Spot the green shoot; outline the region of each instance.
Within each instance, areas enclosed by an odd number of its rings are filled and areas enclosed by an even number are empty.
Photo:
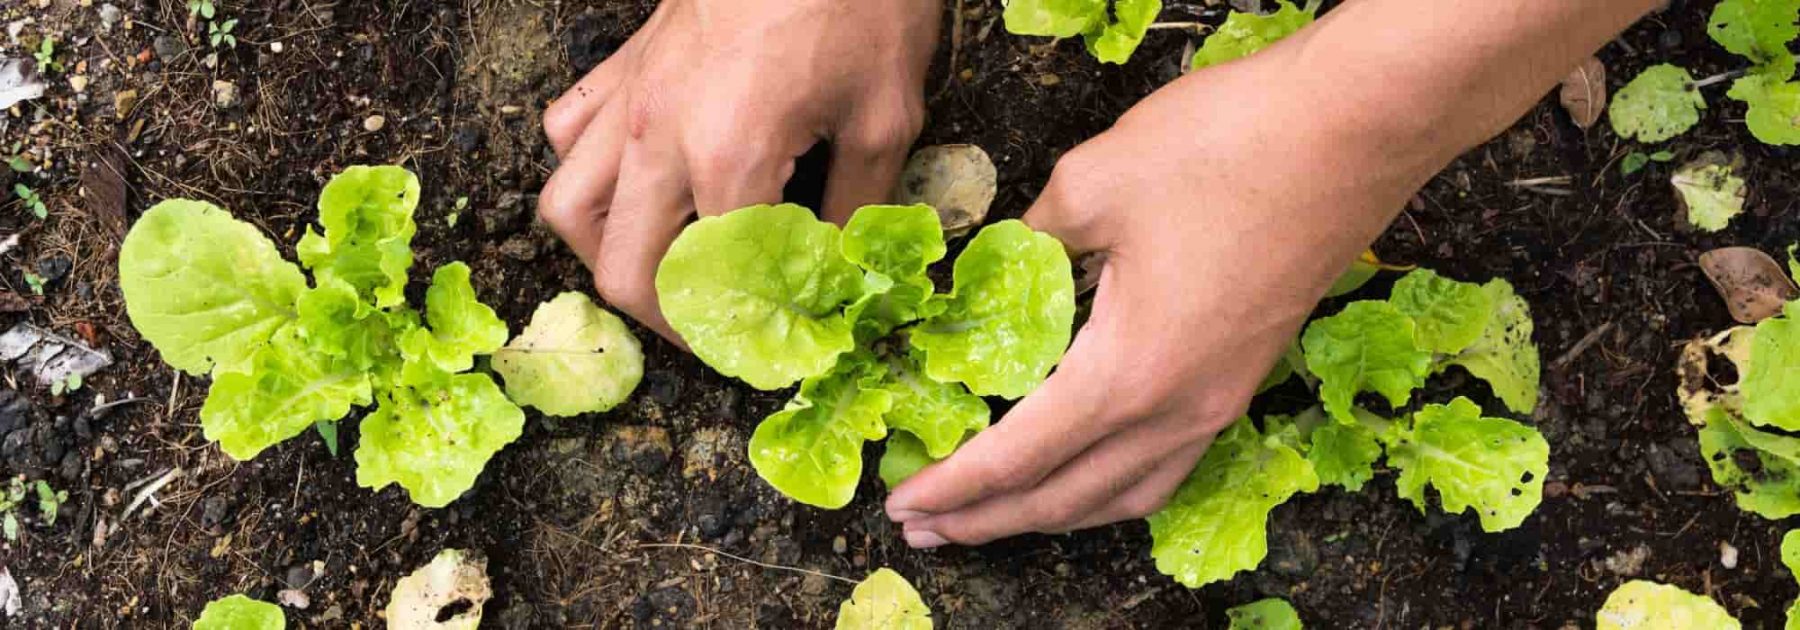
[[[48,214],[48,210],[40,195],[23,183],[18,183],[14,185],[14,192],[33,213],[37,218],[42,219],[46,218]]]

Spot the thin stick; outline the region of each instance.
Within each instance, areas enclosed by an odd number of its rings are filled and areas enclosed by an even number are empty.
[[[1691,89],[1698,89],[1738,78],[1746,74],[1745,70],[1740,69],[1711,76],[1697,80],[1690,84]]]
[[[713,548],[700,545],[685,543],[640,543],[635,546],[642,548],[674,548],[704,551],[763,568],[790,571],[831,579],[854,585],[857,581],[846,578],[808,569],[770,564],[739,556]]]
[[[1200,22],[1186,21],[1184,22],[1164,22],[1154,23],[1148,26],[1148,30],[1159,30],[1170,29],[1189,30],[1199,33],[1204,33],[1212,28],[1208,25]]]

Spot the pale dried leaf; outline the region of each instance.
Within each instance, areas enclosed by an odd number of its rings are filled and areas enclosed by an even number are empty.
[[[0,611],[8,617],[16,616],[22,606],[22,591],[6,567],[0,565]]]
[[[0,361],[15,362],[36,376],[40,384],[46,386],[65,381],[73,374],[84,378],[112,364],[112,357],[108,352],[91,348],[79,341],[51,333],[28,322],[21,322],[4,334],[0,334]]]
[[[925,203],[938,210],[946,236],[958,236],[983,222],[997,193],[997,171],[987,153],[976,145],[933,145],[915,152],[908,161],[895,196],[901,204]]]
[[[1800,291],[1789,278],[1784,267],[1769,255],[1757,249],[1748,247],[1725,247],[1706,252],[1699,257],[1699,265],[1709,280],[1724,300],[1733,318],[1740,323],[1753,324],[1769,317],[1780,314],[1786,303],[1800,297]]]
[[[486,561],[476,553],[457,549],[446,549],[438,554],[430,563],[397,582],[386,612],[388,628],[398,630],[474,630],[480,626],[483,604],[493,595],[486,571]],[[440,615],[448,609],[455,610],[456,614],[440,621]]]
[[[0,110],[8,109],[21,102],[41,97],[45,93],[46,86],[35,70],[33,61],[25,59],[10,59],[0,59]]]
[[[1597,123],[1605,108],[1607,100],[1606,71],[1604,64],[1598,58],[1589,57],[1561,82],[1560,101],[1578,127],[1585,130]]]

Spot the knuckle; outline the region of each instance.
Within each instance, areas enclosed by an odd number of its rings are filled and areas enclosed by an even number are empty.
[[[580,134],[583,120],[577,96],[565,96],[551,104],[545,111],[542,121],[545,134],[552,144],[558,147],[570,146]]]
[[[1078,520],[1081,510],[1073,502],[1065,501],[1034,501],[1027,504],[1028,514],[1035,525],[1034,529],[1040,531],[1063,531]]]
[[[976,463],[974,477],[984,490],[991,492],[1007,492],[1025,487],[1030,481],[1030,470],[1027,464],[1016,460],[996,460],[990,459]]]
[[[553,181],[550,185],[547,185],[538,198],[536,210],[539,218],[554,229],[561,229],[577,211],[568,199],[564,188]]]
[[[1168,502],[1170,498],[1170,493],[1137,493],[1124,498],[1121,503],[1121,508],[1128,518],[1133,519],[1145,518],[1162,509]]]
[[[604,264],[604,257],[601,262],[596,264],[594,275],[594,283],[597,291],[604,300],[615,307],[630,312],[636,312],[641,306],[641,292],[634,282],[624,274]]]

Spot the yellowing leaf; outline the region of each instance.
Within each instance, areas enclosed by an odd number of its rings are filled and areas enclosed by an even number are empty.
[[[1610,118],[1613,129],[1622,137],[1633,138],[1646,143],[1660,142],[1685,132],[1698,123],[1700,110],[1706,107],[1703,95],[1693,87],[1694,79],[1687,70],[1670,64],[1661,64],[1645,70],[1615,94],[1612,101]]]
[[[284,615],[279,607],[274,604],[255,600],[241,594],[237,594],[211,602],[204,609],[200,617],[193,625],[193,630],[282,630],[286,627]]]
[[[871,574],[853,590],[851,597],[841,605],[835,628],[839,630],[931,630],[933,625],[928,608],[917,591],[898,573],[882,567]]]
[[[1728,159],[1723,153],[1710,152],[1684,165],[1673,174],[1671,181],[1689,223],[1696,228],[1710,233],[1725,229],[1731,220],[1743,212],[1746,195],[1746,184],[1744,179],[1735,174],[1740,162],[1735,159]]]
[[[1267,598],[1256,602],[1228,609],[1226,613],[1230,624],[1228,630],[1302,630],[1303,626],[1293,606],[1283,599],[1275,598]]]
[[[1515,413],[1530,414],[1535,410],[1539,397],[1541,366],[1539,351],[1532,339],[1534,328],[1528,303],[1515,293],[1510,283],[1497,278],[1481,286],[1494,308],[1494,312],[1481,336],[1461,352],[1439,365],[1440,370],[1452,365],[1461,366],[1477,377],[1488,383],[1493,392]]]
[[[1601,610],[1596,615],[1597,630],[1738,630],[1741,624],[1723,608],[1706,596],[1689,593],[1677,587],[1641,580],[1633,580],[1622,585],[1610,594]]]
[[[640,344],[618,317],[597,307],[584,293],[567,292],[538,307],[524,331],[493,356],[493,368],[505,382],[507,395],[518,404],[534,407],[549,415],[566,416],[610,410],[628,397],[642,379],[644,359]]]
[[[485,602],[493,596],[486,572],[486,561],[478,555],[457,549],[444,549],[431,562],[396,582],[384,615],[390,630],[475,630],[479,627]]]

